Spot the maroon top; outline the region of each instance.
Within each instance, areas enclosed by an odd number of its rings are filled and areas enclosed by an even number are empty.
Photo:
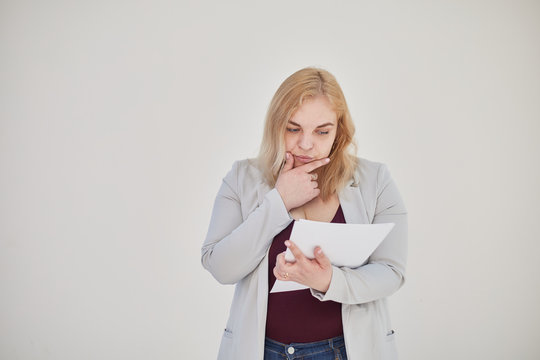
[[[269,293],[266,326],[266,336],[276,341],[288,344],[295,342],[314,342],[339,336],[343,334],[341,309],[341,303],[330,301],[321,301],[311,295],[310,289],[275,293]],[[277,255],[287,249],[284,243],[290,236],[294,222],[290,223],[288,227],[274,237],[269,253],[269,291],[273,286],[276,280],[273,272]],[[345,219],[340,205],[331,223],[346,223]]]

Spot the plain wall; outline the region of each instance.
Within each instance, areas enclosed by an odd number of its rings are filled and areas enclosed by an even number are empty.
[[[322,66],[334,74],[342,86],[357,128],[358,156],[387,164],[405,199],[410,219],[408,276],[405,286],[389,299],[401,359],[540,359],[539,217],[540,213],[540,3],[536,1],[273,1],[269,2],[97,1],[9,1],[0,1],[0,359],[212,359],[216,355],[234,287],[220,285],[200,265],[200,248],[205,236],[215,195],[233,161],[257,155],[266,109],[275,90],[288,75],[305,66]]]

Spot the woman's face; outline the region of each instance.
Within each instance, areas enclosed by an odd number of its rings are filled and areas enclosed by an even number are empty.
[[[285,141],[286,151],[291,153],[294,157],[294,167],[296,167],[315,160],[327,157],[330,153],[336,135],[337,127],[337,115],[332,108],[331,104],[325,96],[318,96],[303,103],[288,122],[285,134]]]

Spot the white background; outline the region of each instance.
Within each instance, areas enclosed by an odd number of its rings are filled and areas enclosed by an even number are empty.
[[[220,285],[200,266],[200,248],[206,233],[214,197],[232,161],[257,155],[266,108],[279,84],[294,71],[309,65],[325,67],[337,77],[345,93],[356,125],[360,156],[387,164],[401,191],[410,214],[408,281],[389,301],[402,359],[540,359],[539,217],[540,213],[540,3],[536,1],[393,1],[354,2],[280,1],[265,2],[101,1],[44,1],[4,0],[0,8],[0,359],[210,359],[215,358],[234,287]]]

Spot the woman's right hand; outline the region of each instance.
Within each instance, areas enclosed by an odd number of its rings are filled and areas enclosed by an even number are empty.
[[[286,161],[277,179],[275,187],[278,191],[286,207],[287,211],[301,206],[319,195],[320,191],[316,178],[312,176],[311,172],[320,167],[327,164],[330,160],[329,158],[319,159],[303,165],[293,168],[294,164],[294,158],[288,151],[286,154]]]

